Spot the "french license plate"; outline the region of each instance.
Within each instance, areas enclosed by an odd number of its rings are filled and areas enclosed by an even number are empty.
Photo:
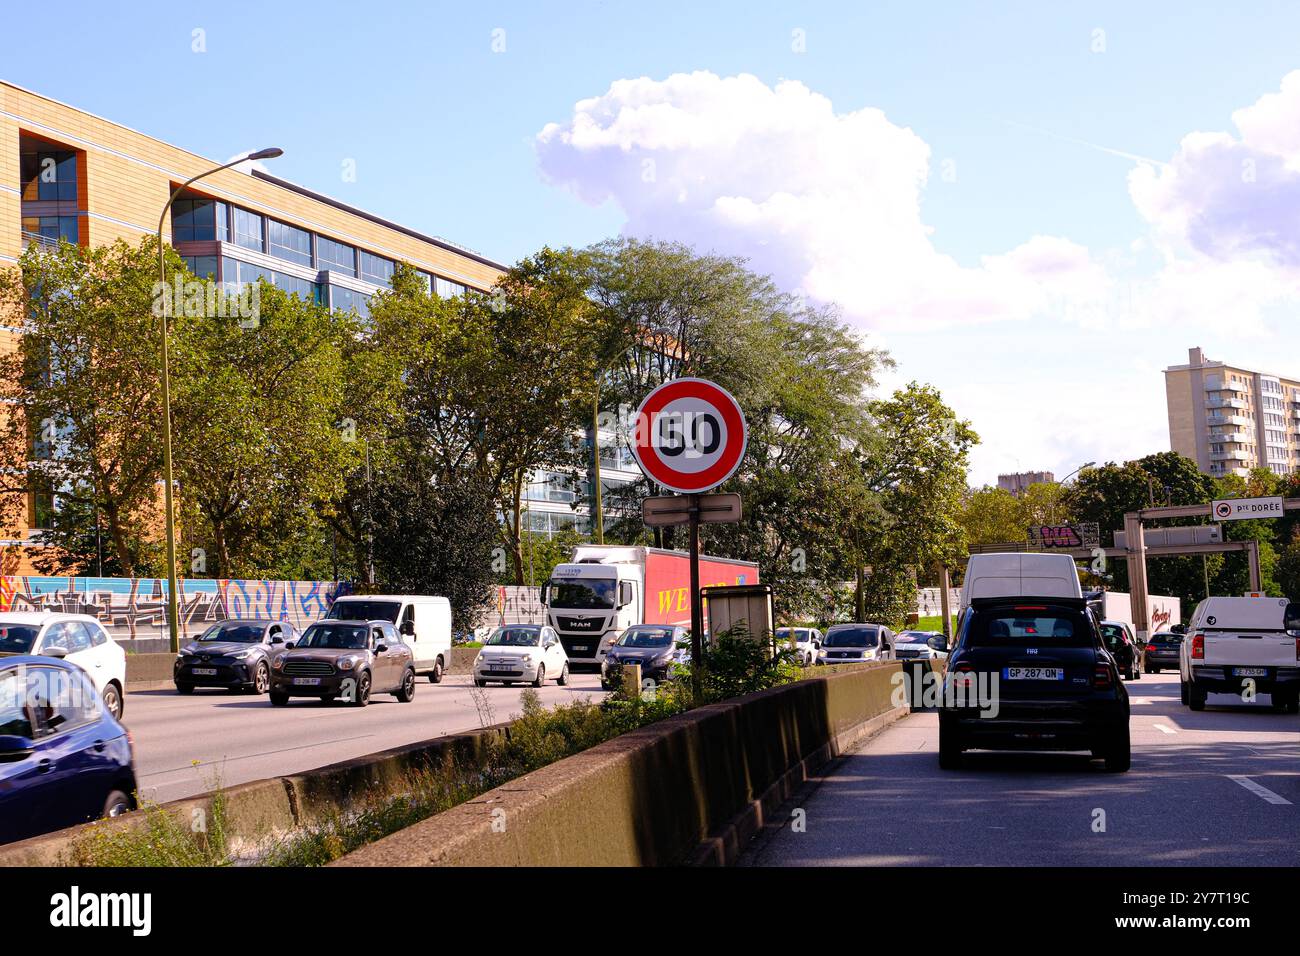
[[[589,651],[589,645],[574,645],[572,649],[576,652],[577,651]]]
[[[294,677],[292,683],[296,686],[315,686],[321,684],[321,678],[317,677]]]
[[[1009,667],[1003,669],[1003,678],[1010,680],[1051,680],[1064,681],[1064,668],[1038,667]]]
[[[489,663],[488,666],[490,670],[507,670],[511,669],[511,665],[503,663]]]
[[[195,675],[214,676],[218,673],[216,668],[203,668],[195,667],[191,669],[191,673]]]
[[[1234,676],[1243,677],[1261,677],[1267,675],[1267,668],[1259,667],[1234,667],[1232,671]]]

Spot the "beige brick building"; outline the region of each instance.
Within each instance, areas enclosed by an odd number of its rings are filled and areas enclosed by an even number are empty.
[[[1187,364],[1171,366],[1165,372],[1171,449],[1195,461],[1203,472],[1216,476],[1233,474],[1245,477],[1254,468],[1263,467],[1284,475],[1300,471],[1300,381],[1207,358],[1200,348],[1190,348]]]
[[[186,259],[192,271],[238,286],[261,279],[334,308],[356,308],[364,314],[370,296],[388,284],[396,261],[406,261],[422,272],[432,290],[443,297],[490,287],[505,266],[455,244],[382,219],[254,168],[249,171],[227,170],[200,181],[173,206],[162,233]],[[134,244],[154,231],[172,189],[219,163],[0,80],[0,268],[12,267],[28,245],[56,243],[61,238],[83,245],[98,245],[122,238]],[[0,552],[9,546],[9,573],[30,573],[29,563],[13,559],[43,526],[43,516],[52,503],[30,498],[21,537],[0,542]],[[14,317],[0,318],[0,349],[13,348],[18,332]],[[237,144],[232,149],[293,144]]]

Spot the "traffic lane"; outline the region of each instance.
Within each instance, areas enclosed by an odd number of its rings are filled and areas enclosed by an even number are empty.
[[[327,706],[310,698],[294,698],[286,707],[272,707],[267,696],[198,690],[187,697],[168,690],[129,692],[123,719],[133,738],[137,778],[141,796],[159,803],[253,780],[294,773],[396,747],[499,722],[521,712],[521,686],[473,688],[469,675],[448,675],[440,685],[419,680],[413,702],[403,704],[386,695],[376,695],[365,709],[336,702]],[[572,674],[566,688],[549,682],[537,692],[545,705],[553,705],[582,699],[603,700],[598,674]]]
[[[1296,773],[1300,724],[1294,716],[1272,714],[1267,706],[1191,715],[1181,721],[1167,705],[1169,696],[1178,708],[1178,681],[1148,676],[1127,685],[1135,701],[1130,726],[1133,748],[1133,767],[1127,774],[1106,774],[1101,763],[1077,754],[968,752],[963,771],[940,771],[937,760],[938,722],[935,712],[915,712],[864,743],[858,751],[843,758],[796,809],[803,809],[804,833],[789,825],[757,841],[741,861],[748,865],[900,865],[1103,866],[1130,865],[1289,866],[1300,864],[1300,803]],[[1289,803],[1273,803],[1247,785],[1259,786]],[[1172,735],[1156,728],[1155,723],[1177,723]]]

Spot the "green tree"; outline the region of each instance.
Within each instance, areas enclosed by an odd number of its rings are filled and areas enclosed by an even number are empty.
[[[63,512],[51,532],[52,549],[39,557],[46,570],[70,574],[86,568],[87,546],[97,516],[113,569],[130,577],[148,570],[149,541],[160,537],[156,490],[162,468],[159,439],[160,321],[154,311],[157,270],[157,242],[147,239],[136,247],[122,241],[89,248],[61,243],[56,251],[29,247],[16,268],[0,272],[0,313],[27,316],[17,350],[0,358],[0,395],[12,404],[0,423],[0,446],[7,460],[0,470],[0,494],[11,496],[34,492],[55,497]],[[184,274],[183,262],[169,249],[169,271]]]

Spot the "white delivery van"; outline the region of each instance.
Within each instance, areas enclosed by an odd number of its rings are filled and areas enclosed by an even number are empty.
[[[1199,603],[1190,620],[1180,650],[1181,702],[1195,711],[1204,709],[1207,693],[1241,694],[1248,689],[1271,695],[1274,710],[1295,713],[1300,699],[1300,605],[1277,597],[1211,597]]]
[[[427,675],[431,683],[439,683],[449,667],[451,658],[451,615],[449,601],[446,597],[419,595],[350,595],[337,598],[325,616],[329,619],[354,620],[383,620],[394,624],[413,653],[417,673]]]
[[[1062,554],[1024,553],[1001,553],[975,554],[969,558],[961,593],[961,612],[969,607],[973,599],[1001,597],[1054,597],[1082,599],[1083,594],[1075,561],[1071,556]]]

